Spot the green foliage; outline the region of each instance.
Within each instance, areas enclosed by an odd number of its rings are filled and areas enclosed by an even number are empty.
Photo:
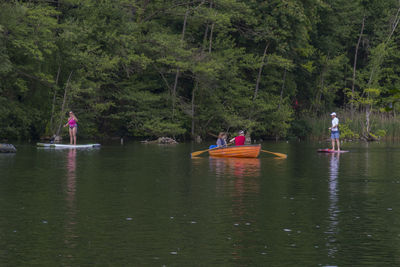
[[[377,136],[380,138],[386,136],[387,133],[386,130],[382,129],[380,129],[376,131],[375,134]]]
[[[397,1],[294,0],[250,1],[235,0],[193,1],[130,1],[122,0],[88,1],[68,0],[58,4],[42,1],[4,1],[0,3],[0,93],[1,107],[0,138],[32,138],[53,134],[65,118],[65,111],[73,110],[79,118],[80,136],[91,137],[129,136],[143,138],[165,135],[183,138],[204,137],[222,130],[246,129],[256,138],[284,138],[288,136],[327,136],[327,119],[313,120],[337,107],[346,108],[351,104],[360,109],[371,108],[373,117],[384,114],[388,119],[388,128],[377,125],[378,120],[372,120],[372,132],[384,128],[389,136],[396,132],[392,119],[400,110],[400,38],[396,31],[391,35],[398,6]],[[352,92],[352,70],[356,46],[363,19],[365,24],[358,56],[354,92]],[[364,122],[360,116],[360,121],[349,123],[343,131],[354,139]]]
[[[373,112],[370,117],[371,125],[371,130],[369,135],[377,140],[379,139],[394,140],[398,140],[400,125],[400,119],[389,114],[382,114],[377,112]],[[342,139],[355,140],[365,137],[364,133],[365,123],[365,113],[355,113],[352,118],[351,112],[342,110],[336,110],[339,117],[340,124],[339,125],[340,135]],[[316,139],[327,137],[329,133],[326,129],[330,126],[330,117],[326,116],[310,117],[304,117],[300,120],[304,120],[310,127],[308,138],[318,138]]]
[[[355,132],[349,128],[351,127],[349,125],[345,123],[341,123],[339,128],[340,130],[340,137],[343,139],[359,139],[360,137],[361,136],[357,133],[353,133]]]
[[[176,136],[182,135],[185,133],[185,129],[184,129],[177,123],[172,123],[167,121],[163,121],[159,119],[152,119],[154,120],[149,120],[144,123],[142,127],[142,131],[143,129],[147,134],[148,135],[153,137],[164,136],[171,136],[175,137]]]
[[[36,134],[32,130],[30,126],[35,118],[34,114],[33,114],[27,109],[25,107],[14,102],[6,101],[8,100],[0,96],[0,139],[16,139],[29,138],[31,134]]]
[[[305,138],[306,140],[309,136],[312,130],[312,129],[308,121],[303,119],[296,119],[291,122],[289,135],[287,135],[291,138],[292,138],[296,137],[304,140]]]

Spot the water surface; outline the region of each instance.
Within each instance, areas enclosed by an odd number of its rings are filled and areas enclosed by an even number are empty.
[[[205,149],[207,145],[182,144],[171,146],[130,143],[123,145],[104,145],[100,149],[66,150],[37,148],[32,145],[19,145],[17,154],[0,154],[0,266],[194,266],[399,266],[400,259],[400,145],[388,143],[367,144],[363,143],[346,144],[342,147],[351,152],[338,155],[316,153],[317,148],[325,148],[327,143],[263,143],[263,149],[289,154],[287,160],[280,160],[269,154],[263,154],[257,159],[237,159],[209,158],[207,154],[195,159],[190,159],[190,152]]]

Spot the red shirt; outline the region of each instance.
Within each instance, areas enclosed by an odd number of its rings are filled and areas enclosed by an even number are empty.
[[[236,137],[235,138],[235,145],[237,146],[246,144],[245,143],[245,136],[238,136]]]

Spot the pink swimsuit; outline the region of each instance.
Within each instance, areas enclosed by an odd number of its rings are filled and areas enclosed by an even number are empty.
[[[69,127],[69,128],[73,129],[71,128],[77,127],[77,123],[76,123],[75,119],[71,118],[73,119],[71,119],[68,121]]]

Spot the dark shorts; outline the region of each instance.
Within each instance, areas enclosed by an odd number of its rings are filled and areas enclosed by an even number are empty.
[[[79,133],[78,132],[78,126],[76,125],[74,126],[70,127],[72,126],[68,127],[71,129],[76,128],[76,133],[75,134]]]
[[[340,135],[339,131],[331,131],[331,139],[339,139]]]

